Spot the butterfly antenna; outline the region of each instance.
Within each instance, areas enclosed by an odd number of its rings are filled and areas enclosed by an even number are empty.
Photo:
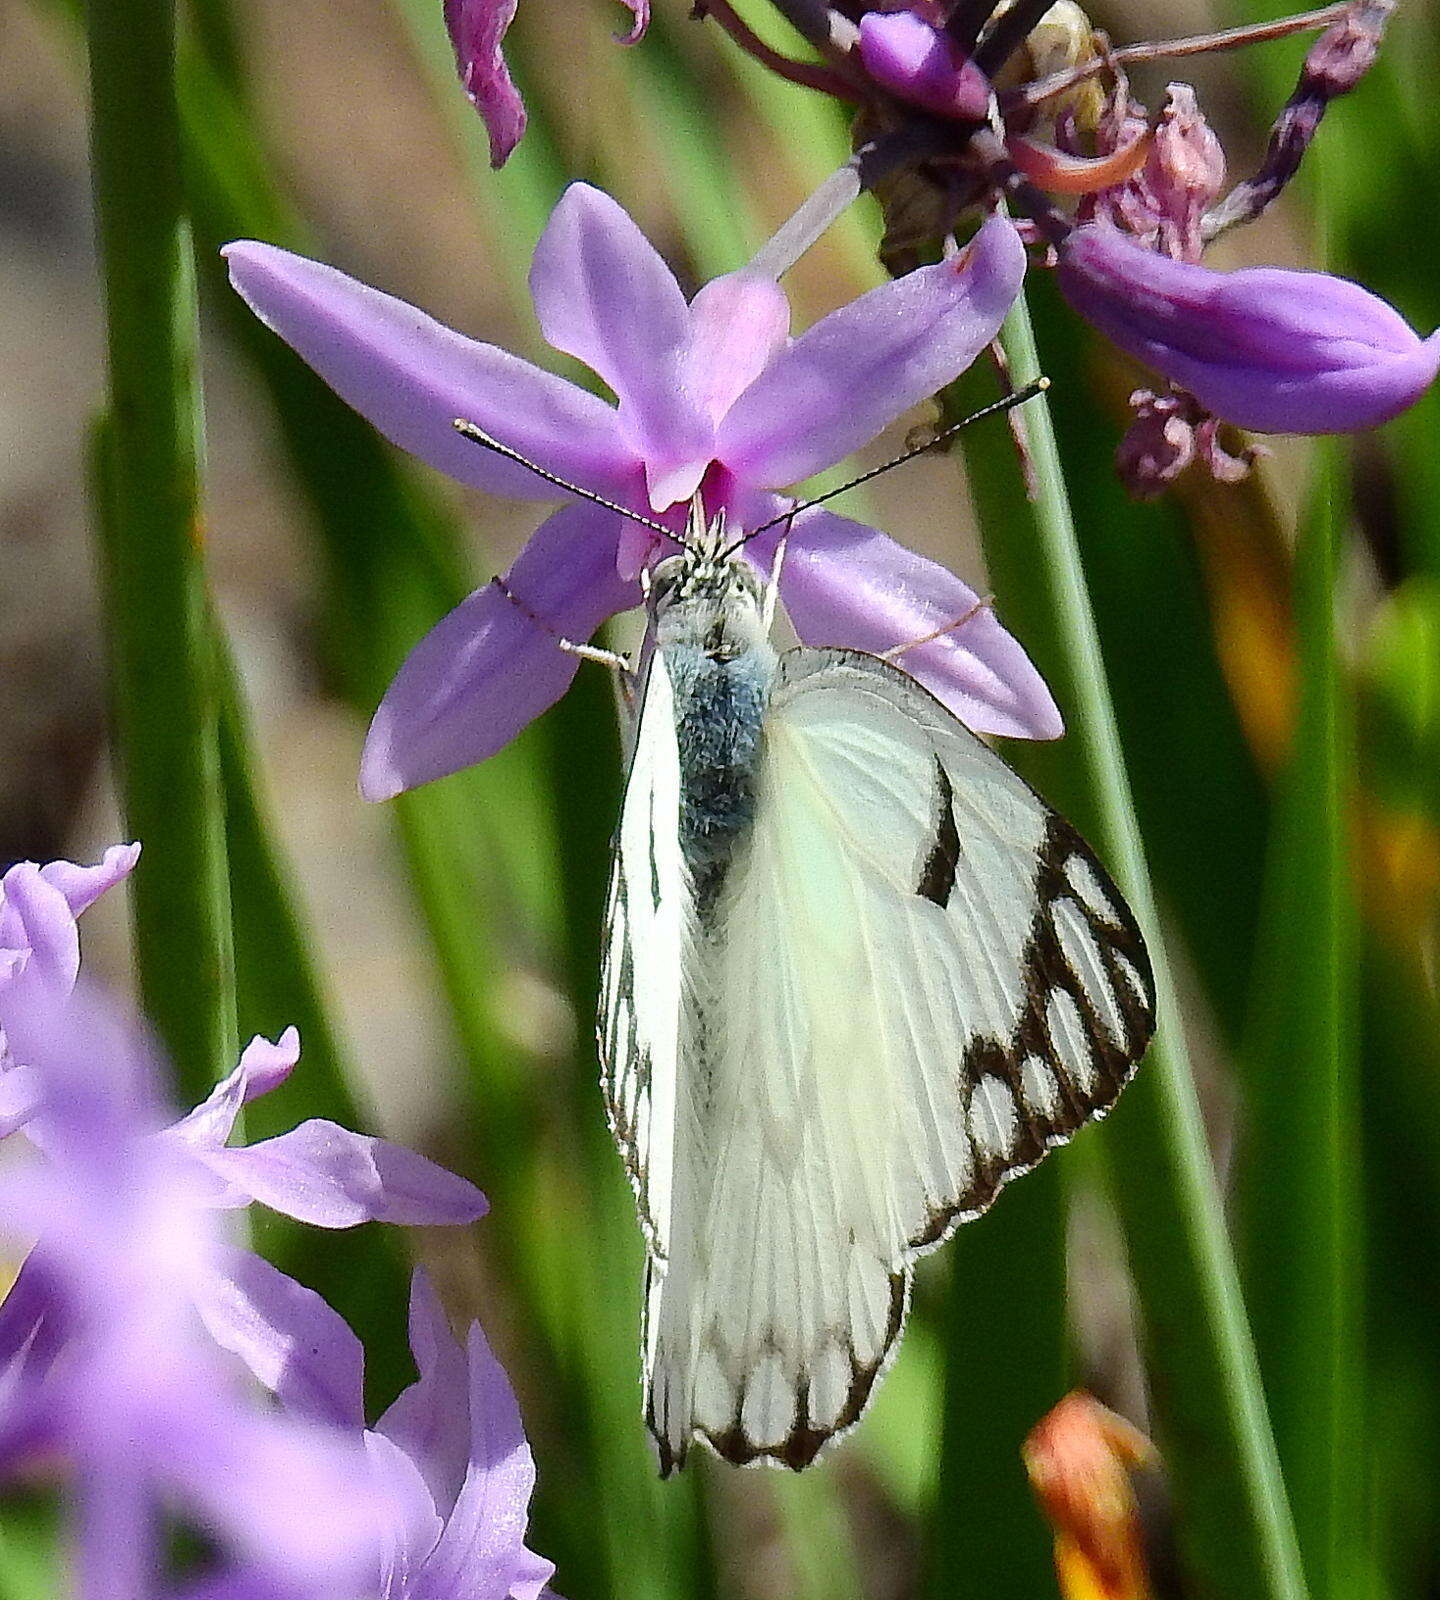
[[[681,548],[685,548],[685,540],[658,520],[644,515],[548,471],[510,447],[493,438],[476,424],[463,418],[455,418],[452,424],[457,432],[467,439],[516,464],[524,467],[543,480],[575,496],[595,504],[661,535]]]
[[[796,504],[748,533],[733,546],[733,550],[783,522],[792,522],[795,516],[832,499],[942,445],[963,429],[996,413],[1008,412],[1049,389],[1050,379],[1040,376],[1018,389],[941,430],[925,443],[907,450],[837,487],[804,502]]]

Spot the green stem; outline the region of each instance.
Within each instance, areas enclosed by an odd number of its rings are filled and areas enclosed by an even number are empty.
[[[1295,570],[1300,700],[1297,727],[1277,806],[1269,874],[1268,937],[1256,970],[1253,1028],[1247,1053],[1244,1211],[1247,1277],[1266,1389],[1312,1590],[1322,1600],[1355,1592],[1345,1552],[1360,1548],[1358,1487],[1367,1455],[1358,1446],[1357,1218],[1359,1214],[1353,1107],[1356,993],[1353,914],[1345,787],[1353,766],[1333,615],[1341,555],[1341,474],[1334,446],[1325,445],[1311,511],[1301,526]]]
[[[1048,407],[1043,397],[1024,408],[1022,423],[1037,477],[1031,519],[1013,516],[1013,488],[1002,499],[1006,516],[984,515],[1001,473],[1014,474],[991,440],[976,440],[967,452],[993,581],[1021,635],[1047,671],[1073,730],[1065,743],[1067,804],[1124,888],[1146,933],[1160,988],[1159,1023],[1151,1051],[1104,1128],[1115,1176],[1114,1188],[1142,1316],[1162,1442],[1176,1494],[1182,1544],[1203,1592],[1268,1600],[1300,1600],[1306,1590],[1188,1059],[1181,1017],[1170,978]],[[1002,334],[1017,386],[1039,374],[1032,325],[1022,296]]]
[[[186,1093],[202,1092],[235,1054],[234,994],[217,734],[218,695],[204,584],[199,502],[200,406],[196,371],[196,312],[189,229],[182,183],[175,87],[173,5],[122,0],[90,0],[86,10],[92,94],[92,162],[107,323],[110,409],[97,437],[98,521],[109,637],[116,751],[126,831],[142,841],[146,856],[133,881],[135,945],[143,1007],[165,1041]]]
[[[942,1327],[945,1355],[944,1418],[937,1491],[929,1524],[927,1592],[936,1600],[1022,1595],[1042,1600],[1056,1592],[1050,1541],[1028,1484],[1020,1455],[1025,1436],[1062,1395],[1066,1361],[1066,1298],[1062,1162],[1054,1157],[999,1198],[994,1211],[963,1228],[951,1244],[949,1303]]]

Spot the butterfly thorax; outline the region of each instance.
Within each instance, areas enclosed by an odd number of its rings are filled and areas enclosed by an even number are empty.
[[[725,870],[752,823],[762,724],[779,660],[766,635],[760,582],[748,566],[738,560],[689,551],[659,564],[653,579],[651,608],[656,641],[671,686],[681,775],[680,840],[702,916],[718,891]]]

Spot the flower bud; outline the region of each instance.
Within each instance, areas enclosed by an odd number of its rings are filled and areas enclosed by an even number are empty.
[[[943,32],[910,11],[888,13],[866,12],[859,24],[859,54],[866,69],[875,82],[898,97],[939,117],[981,123],[987,117],[992,87],[982,70]]]
[[[1389,304],[1352,282],[1320,273],[1269,268],[1249,268],[1226,273],[1171,259],[1143,248],[1104,223],[1078,227],[1061,246],[1057,274],[1061,290],[1074,309],[1122,348],[1195,396],[1204,409],[1224,420],[1260,432],[1317,434],[1360,431],[1387,421],[1416,401],[1440,370],[1440,335],[1422,339]]]
[[[1038,1423],[1027,1439],[1022,1453],[1031,1484],[1054,1531],[1057,1574],[1064,1600],[1149,1600],[1150,1592],[1142,1543],[1140,1513],[1129,1469],[1153,1461],[1154,1450],[1143,1434],[1082,1390],[1068,1395]]]

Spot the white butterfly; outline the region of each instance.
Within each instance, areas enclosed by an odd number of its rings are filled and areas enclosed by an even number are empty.
[[[715,524],[655,569],[649,604],[654,641],[615,846],[598,1029],[608,1116],[634,1186],[648,1247],[644,1343],[646,1414],[666,1476],[682,1465],[694,1436],[734,1463],[768,1460],[799,1469],[860,1417],[903,1327],[914,1262],[991,1203],[1001,1186],[1113,1104],[1154,1030],[1153,977],[1137,925],[1107,874],[1076,832],[926,690],[886,661],[848,649],[772,649],[764,592]]]

